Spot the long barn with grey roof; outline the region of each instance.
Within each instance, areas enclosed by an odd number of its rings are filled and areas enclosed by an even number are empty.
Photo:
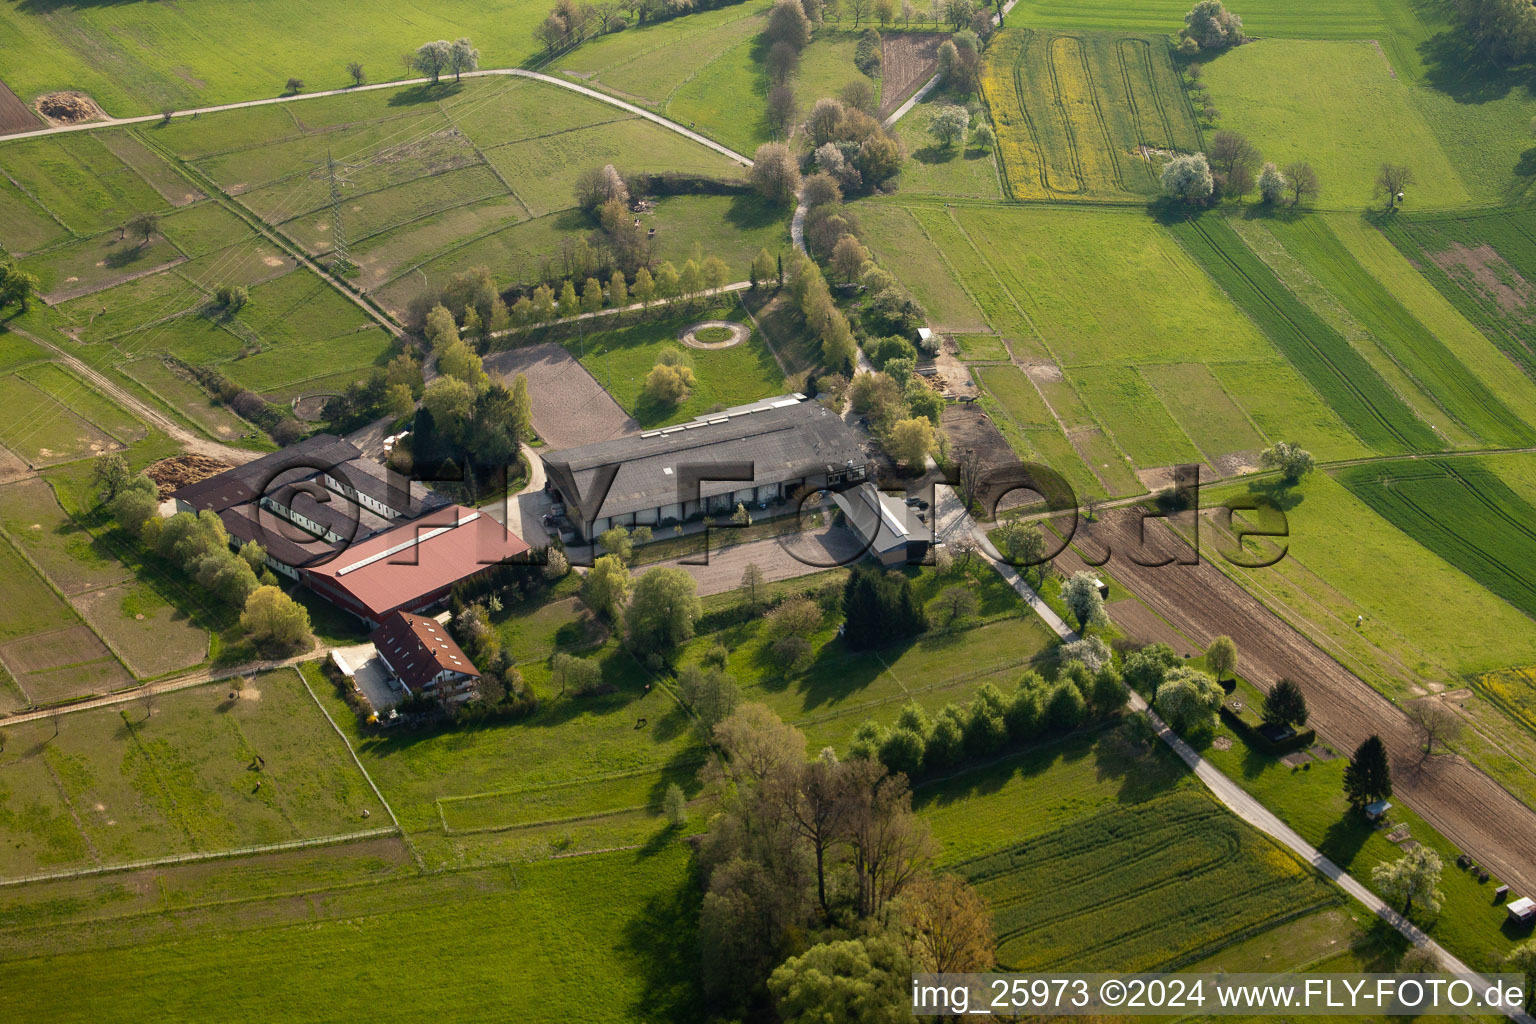
[[[729,409],[674,426],[542,455],[547,474],[546,490],[568,506],[582,538],[589,540],[612,526],[663,526],[706,515],[729,514],[737,505],[779,501],[801,489],[839,488],[865,480],[869,469],[859,438],[836,414],[796,393]],[[590,508],[609,476],[612,481],[597,508]],[[710,479],[712,474],[743,477],[735,480]]]

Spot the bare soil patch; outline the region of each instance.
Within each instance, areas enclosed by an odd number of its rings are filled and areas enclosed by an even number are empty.
[[[78,91],[63,91],[42,95],[35,103],[35,110],[52,126],[65,126],[107,119],[107,115],[91,97]]]
[[[302,396],[295,400],[293,407],[295,415],[299,420],[306,422],[319,422],[323,417],[323,410],[329,399],[336,396],[332,394],[312,394]]]
[[[90,693],[102,693],[131,684],[133,680],[97,635],[83,624],[16,640],[0,649],[0,658],[33,703],[44,704]]]
[[[1395,791],[1442,833],[1520,891],[1536,891],[1536,866],[1528,856],[1529,836],[1536,833],[1536,812],[1460,756],[1437,756],[1421,764],[1419,734],[1400,708],[1340,665],[1211,563],[1216,552],[1206,549],[1194,565],[1142,566],[1128,556],[1136,549],[1137,518],[1126,510],[1109,510],[1095,523],[1081,525],[1074,543],[1097,559],[1107,544],[1112,551],[1108,571],[1197,645],[1206,646],[1217,635],[1232,636],[1240,653],[1240,673],[1263,689],[1282,677],[1293,678],[1305,693],[1315,728],[1330,747],[1351,751],[1370,734],[1379,734],[1389,749]],[[1157,561],[1160,554],[1191,558],[1190,547],[1157,523],[1146,523],[1147,547],[1140,552],[1140,562]],[[1069,550],[1055,560],[1057,570],[1068,573],[1086,567],[1076,550]]]
[[[1457,243],[1430,257],[1447,274],[1468,290],[1494,303],[1506,314],[1519,314],[1536,302],[1536,288],[1527,281],[1490,245],[1486,243],[1474,248]]]
[[[952,402],[945,405],[942,411],[940,424],[951,440],[954,451],[962,452],[968,449],[975,453],[982,467],[1010,465],[1017,461],[1017,457],[987,413],[977,403],[960,403]]]
[[[887,33],[882,40],[882,104],[878,114],[881,120],[885,119],[937,71],[937,52],[945,36],[940,33]]]
[[[610,439],[640,430],[640,424],[626,413],[579,362],[557,343],[549,342],[494,353],[484,357],[484,367],[491,376],[510,387],[517,373],[526,374],[534,424],[540,437],[554,449],[563,449]]]
[[[202,454],[185,454],[163,459],[149,465],[143,471],[157,484],[159,496],[162,500],[169,498],[176,489],[214,476],[230,468],[227,464]]]
[[[947,397],[973,397],[979,394],[979,390],[972,377],[970,367],[958,359],[947,347],[938,353],[934,360],[934,365],[937,371],[934,381],[940,385],[939,391]]]
[[[1059,382],[1064,380],[1064,374],[1061,368],[1053,362],[1041,361],[1030,361],[1023,365],[1025,372],[1033,379],[1046,382]]]
[[[40,124],[30,108],[15,95],[4,82],[0,80],[0,135],[25,131],[39,128]]]
[[[1136,476],[1148,491],[1155,492],[1172,486],[1174,482],[1174,475],[1175,467],[1155,467],[1136,471]],[[1201,479],[1208,482],[1216,477],[1215,471],[1211,467],[1201,464]]]
[[[1111,620],[1138,644],[1143,645],[1158,642],[1167,644],[1182,656],[1193,656],[1201,653],[1188,639],[1140,601],[1133,598],[1123,598],[1106,603],[1105,609]]]

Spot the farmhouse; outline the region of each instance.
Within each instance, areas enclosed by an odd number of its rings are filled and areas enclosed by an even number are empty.
[[[728,514],[738,504],[777,502],[799,491],[843,487],[866,480],[869,468],[858,439],[837,415],[801,394],[791,394],[708,414],[675,426],[543,455],[549,494],[568,506],[580,536],[588,541],[612,526],[669,525],[705,515]]]
[[[432,694],[446,701],[463,701],[475,698],[480,674],[443,627],[433,619],[397,611],[384,615],[380,624],[370,635],[380,659],[409,694]]]
[[[235,549],[253,541],[262,544],[270,569],[311,589],[375,627],[392,611],[423,611],[444,600],[453,586],[498,562],[528,551],[528,545],[487,515],[451,503],[447,498],[364,457],[354,445],[332,435],[322,434],[179,490],[173,495],[178,511],[218,513]]]
[[[833,499],[845,517],[848,526],[866,545],[866,552],[888,567],[921,562],[931,544],[932,534],[901,499],[881,492],[872,483],[866,482],[856,487],[833,494]]]

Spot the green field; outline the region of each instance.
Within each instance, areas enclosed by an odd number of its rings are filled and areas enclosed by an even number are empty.
[[[1089,817],[1006,850],[957,865],[995,908],[999,963],[1008,970],[1089,969],[1131,971],[1167,970],[1199,959],[1232,941],[1232,935],[1263,928],[1340,900],[1330,887],[1291,854],[1254,832],[1204,794],[1187,791]]]
[[[1208,216],[1178,221],[1172,227],[1175,236],[1237,304],[1267,333],[1273,343],[1364,443],[1383,453],[1417,450],[1435,451],[1446,446],[1422,423],[1352,346],[1282,285],[1221,218]]]
[[[1380,227],[1408,260],[1472,323],[1478,326],[1526,376],[1536,378],[1536,336],[1526,311],[1536,298],[1532,283],[1536,278],[1536,222],[1528,212],[1513,210],[1455,218],[1390,217]]]
[[[40,929],[25,921],[30,948],[16,944],[0,963],[0,984],[17,993],[15,1011],[30,1021],[97,1021],[117,1016],[125,999],[139,1003],[138,1020],[171,1022],[246,1014],[274,1020],[414,1020],[435,1003],[444,968],[433,958],[398,958],[402,935],[426,949],[459,949],[454,958],[455,1013],[483,1020],[511,1015],[525,1021],[554,1021],[577,1012],[583,1020],[668,1022],[696,1018],[697,951],[693,941],[698,896],[689,884],[688,847],[675,843],[652,848],[545,863],[392,878],[376,856],[353,866],[325,861],[277,879],[271,889],[185,911],[155,907],[152,916],[119,916]],[[305,885],[321,871],[332,877],[331,891],[310,895]],[[111,906],[112,896],[93,895],[91,907]],[[123,956],[123,944],[134,948],[131,961]],[[232,922],[213,926],[209,916]],[[383,990],[396,993],[381,1004]]]
[[[700,350],[682,347],[679,337],[690,325],[707,320],[728,320],[746,323],[746,314],[740,304],[715,302],[697,304],[694,309],[629,326],[606,326],[582,331],[564,341],[565,346],[610,393],[621,406],[647,428],[681,422],[717,408],[750,402],[784,392],[783,376],[770,349],[756,330],[744,344],[716,350]],[[658,362],[662,351],[679,350],[699,381],[687,399],[673,406],[659,405],[644,394],[645,378]]]
[[[242,697],[230,702],[224,686],[204,687],[158,696],[147,710],[142,701],[69,715],[59,723],[58,737],[47,720],[11,728],[7,744],[4,801],[0,803],[9,839],[0,855],[5,876],[14,876],[63,867],[117,864],[184,853],[205,852],[362,831],[370,826],[361,813],[383,811],[296,674],[289,671],[255,677]]]
[[[1221,115],[1218,127],[1245,133],[1268,159],[1282,167],[1291,161],[1306,160],[1317,170],[1321,184],[1320,205],[1334,209],[1357,209],[1371,204],[1374,178],[1382,162],[1407,164],[1418,182],[1407,190],[1410,207],[1440,208],[1469,205],[1475,198],[1442,148],[1460,144],[1460,140],[1438,138],[1415,103],[1414,88],[1396,75],[1377,45],[1369,41],[1310,41],[1275,39],[1248,44],[1205,63],[1204,80]]]
[[[991,147],[979,147],[969,135],[966,144],[944,147],[935,140],[929,130],[930,119],[940,107],[958,103],[964,106],[964,100],[943,89],[936,89],[914,106],[895,126],[895,131],[904,144],[909,158],[901,173],[901,188],[904,193],[971,197],[995,200],[1003,198],[1000,166]]]
[[[1217,563],[1300,630],[1326,643],[1331,653],[1368,682],[1390,696],[1410,694],[1419,681],[1457,686],[1466,676],[1513,665],[1536,664],[1536,633],[1529,628],[1529,618],[1394,525],[1327,473],[1313,473],[1284,500],[1290,532],[1287,557],[1269,570],[1242,570],[1221,560]],[[1208,497],[1217,502],[1246,488],[1216,489]],[[1412,587],[1384,586],[1383,579],[1414,580]],[[1436,610],[1454,606],[1466,617],[1449,617]],[[1485,624],[1477,630],[1466,629],[1468,620]],[[1364,624],[1356,629],[1356,616],[1364,614]],[[1459,473],[1467,459],[1456,459]]]
[[[278,2],[255,7],[232,0],[217,0],[186,12],[151,5],[9,8],[0,17],[0,32],[15,43],[0,60],[0,75],[23,100],[54,89],[72,88],[88,92],[113,116],[154,113],[166,105],[184,108],[279,95],[290,76],[302,79],[310,90],[342,88],[351,83],[346,62],[361,61],[373,82],[405,77],[398,55],[429,40],[471,35],[480,49],[483,67],[517,66],[540,51],[532,30],[547,12],[546,6],[520,0],[491,9],[463,0],[450,0],[425,13],[406,3],[389,3],[373,9],[364,23],[347,4]]]
[[[989,45],[984,80],[985,97],[997,130],[1006,192],[1016,199],[1083,198],[1126,198],[1156,194],[1161,166],[1169,153],[1199,151],[1201,136],[1164,38],[1100,33],[1065,33],[1013,27],[1000,33]]]
[[[1536,556],[1536,511],[1493,474],[1474,460],[1456,460],[1373,463],[1340,471],[1339,480],[1385,519],[1519,609],[1536,619],[1536,585],[1527,568]]]

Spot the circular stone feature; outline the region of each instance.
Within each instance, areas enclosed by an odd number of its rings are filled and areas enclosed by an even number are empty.
[[[727,321],[707,321],[690,326],[681,336],[681,341],[687,346],[698,349],[722,349],[737,345],[748,339],[749,331],[745,326]]]

